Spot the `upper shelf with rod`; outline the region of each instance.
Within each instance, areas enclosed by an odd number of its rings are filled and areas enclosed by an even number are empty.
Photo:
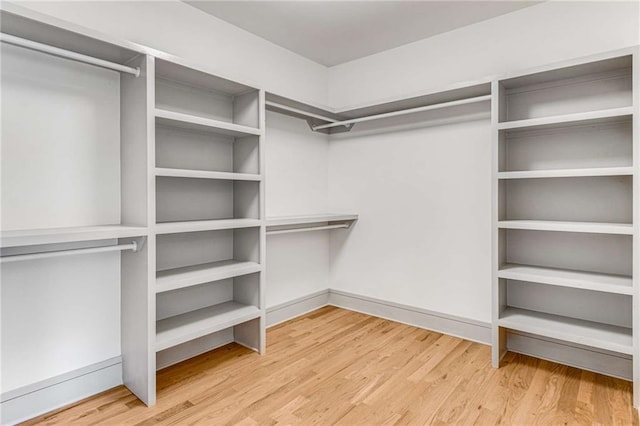
[[[312,131],[334,134],[351,130],[355,124],[365,122],[453,107],[469,104],[486,102],[488,106],[491,97],[490,81],[450,88],[440,91],[415,96],[404,99],[385,102],[342,111],[331,111],[268,93],[266,105],[268,110],[307,120]]]
[[[347,229],[351,228],[358,219],[358,214],[335,214],[330,213],[326,214],[316,214],[291,216],[271,217],[266,219],[267,235],[314,231],[336,229],[342,228]]]
[[[143,48],[135,44],[114,39],[103,34],[80,27],[76,27],[66,22],[60,21],[59,25],[53,25],[45,24],[41,14],[4,2],[0,6],[0,40],[5,44],[9,44],[41,52],[47,54],[73,60],[120,72],[128,73],[138,76],[140,69],[128,65],[129,61],[143,53]],[[45,21],[53,23],[53,18],[47,17]]]

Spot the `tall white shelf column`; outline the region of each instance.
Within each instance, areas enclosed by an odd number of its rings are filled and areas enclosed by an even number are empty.
[[[639,339],[638,335],[639,241],[638,172],[640,166],[638,116],[639,101],[638,78],[638,48],[630,48],[505,76],[492,83],[493,171],[493,281],[492,286],[493,364],[496,368],[507,351],[524,353],[632,380],[635,406],[640,406]]]

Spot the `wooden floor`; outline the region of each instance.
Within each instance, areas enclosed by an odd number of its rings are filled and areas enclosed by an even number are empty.
[[[452,337],[333,307],[326,307],[268,330],[267,355],[261,356],[237,345],[232,344],[161,371],[157,376],[158,401],[156,406],[147,408],[122,386],[28,422],[32,424],[107,424],[112,425],[195,424],[210,425],[233,424],[249,425],[298,424],[308,425],[475,424],[580,424],[625,425],[638,424],[637,413],[632,407],[630,383],[600,375],[520,355],[508,354],[504,367],[497,370],[490,367],[490,347]]]

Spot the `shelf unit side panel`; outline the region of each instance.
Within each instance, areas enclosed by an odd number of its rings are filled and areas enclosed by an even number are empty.
[[[156,400],[155,387],[155,297],[154,292],[156,244],[155,235],[148,235],[143,243],[141,252],[121,252],[121,332],[123,367],[123,383],[148,406],[154,405]],[[154,137],[153,130],[154,66],[153,58],[145,55],[137,59],[135,65],[140,67],[141,73],[138,78],[122,74],[121,84],[123,101],[121,122],[122,152],[122,222],[149,226],[155,218],[152,206],[154,187],[152,171],[153,167]],[[127,240],[120,240],[121,244]]]
[[[640,199],[639,195],[640,187],[640,82],[639,74],[640,72],[640,48],[636,47],[633,51],[632,56],[632,103],[633,107],[632,126],[632,142],[634,175],[633,180],[633,244],[632,248],[633,258],[632,272],[633,292],[633,304],[632,308],[633,328],[633,403],[636,408],[640,407],[640,332],[638,328],[640,324],[640,302],[639,298],[640,292],[640,205],[639,207]]]

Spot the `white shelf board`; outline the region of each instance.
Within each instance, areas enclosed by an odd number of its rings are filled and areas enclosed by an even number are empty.
[[[596,111],[577,113],[555,116],[537,118],[503,122],[497,124],[498,130],[521,129],[531,128],[544,126],[568,124],[581,122],[584,123],[592,121],[597,122],[604,120],[616,119],[633,115],[633,107],[622,107]]]
[[[258,174],[239,173],[195,170],[165,168],[155,168],[155,176],[170,177],[195,178],[204,179],[232,180],[253,181],[260,181],[263,177]]]
[[[229,136],[237,137],[241,137],[261,135],[261,129],[236,124],[177,112],[156,108],[155,113],[157,125],[158,124],[195,130],[206,131]]]
[[[304,224],[328,222],[335,222],[354,221],[358,219],[358,214],[334,214],[328,213],[326,214],[321,214],[301,215],[289,216],[271,217],[266,219],[266,223],[268,227]]]
[[[148,229],[144,227],[137,227],[117,225],[104,225],[100,226],[92,226],[63,228],[33,229],[2,231],[0,234],[0,247],[4,248],[13,247],[74,242],[144,236],[148,235]]]
[[[259,227],[262,223],[260,219],[218,219],[216,220],[204,220],[173,222],[156,223],[155,229],[157,234],[164,234],[201,231],[217,230],[243,228],[255,227]]]
[[[632,354],[633,348],[631,328],[627,328],[588,321],[516,308],[508,307],[502,314],[498,322],[499,326],[511,329],[583,345],[626,354]]]
[[[255,306],[242,304],[230,301],[161,320],[156,322],[156,351],[160,351],[192,340],[260,317],[262,312]]]
[[[597,273],[593,272],[571,270],[515,264],[504,264],[498,272],[498,278],[524,281],[552,285],[598,291],[618,294],[633,295],[632,278],[627,276]]]
[[[542,178],[578,177],[612,176],[616,176],[633,175],[633,167],[598,167],[596,168],[566,169],[548,170],[514,171],[508,171],[498,172],[498,179],[519,179]]]
[[[255,262],[245,261],[227,260],[166,270],[157,272],[156,277],[156,293],[160,293],[196,285],[230,278],[258,272],[262,269],[260,264]]]
[[[633,228],[632,224],[614,223],[583,222],[549,221],[533,220],[507,220],[498,222],[499,229],[514,229],[529,230],[552,231],[569,232],[592,233],[633,235]]]

